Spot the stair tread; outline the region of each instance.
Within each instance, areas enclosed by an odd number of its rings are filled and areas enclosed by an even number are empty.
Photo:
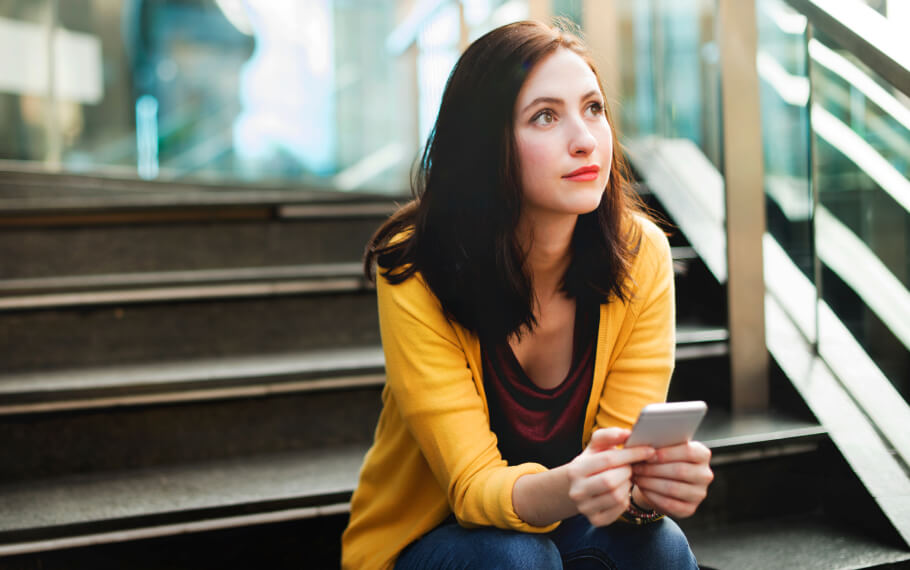
[[[195,270],[51,277],[0,280],[0,310],[64,310],[71,307],[144,303],[169,303],[182,300],[190,301],[341,292],[361,292],[370,290],[360,263],[334,263],[252,268]]]
[[[372,376],[384,374],[384,357],[380,346],[367,346],[292,353],[203,359],[24,373],[0,375],[0,397],[3,401],[0,411],[25,402],[49,402],[91,397],[113,397],[133,393],[143,394],[243,386],[260,387],[266,392],[268,385],[303,380],[329,379],[333,377],[367,375]]]
[[[140,527],[150,524],[175,523],[193,520],[297,507],[315,503],[347,501],[354,487],[366,446],[350,445],[345,447],[235,459],[143,470],[70,476],[34,482],[0,485],[0,543],[109,530]]]
[[[847,526],[836,523],[820,515],[780,518],[725,525],[720,528],[687,528],[685,520],[680,523],[686,532],[699,563],[710,568],[734,568],[745,570],[775,568],[799,568],[805,570],[827,570],[833,568],[866,568],[910,560],[910,551],[900,548],[864,531],[861,524]]]
[[[319,377],[366,374],[375,375],[384,372],[384,358],[380,345],[349,348],[327,349],[317,351],[233,357],[224,357],[46,371],[19,372],[10,374],[0,374],[0,396],[4,403],[0,408],[0,414],[6,408],[25,402],[50,402],[76,398],[121,396],[129,392],[148,393],[203,389],[212,390],[224,387],[255,386]],[[727,333],[723,328],[686,326],[678,328],[677,341],[680,348],[690,344],[716,343],[724,344]]]
[[[729,332],[727,328],[719,326],[709,325],[684,324],[677,326],[677,343],[695,343],[720,342],[727,342],[729,339]]]
[[[274,281],[290,279],[320,279],[340,277],[363,277],[363,265],[359,262],[336,262],[316,264],[233,268],[121,273],[111,274],[74,275],[5,279],[0,279],[0,297],[50,293],[73,293],[89,291],[119,289],[131,289],[139,287],[168,287],[213,284],[235,284],[239,282]]]
[[[0,485],[0,543],[28,532],[36,539],[60,534],[94,532],[153,524],[183,522],[197,519],[314,504],[345,501],[356,485],[357,475],[367,445],[350,444],[343,447],[267,455],[141,470],[106,472]],[[730,433],[751,437],[754,444],[764,437],[766,442],[775,443],[781,433],[789,432],[792,438],[794,427],[809,428],[812,423],[780,415],[770,415],[763,420],[755,416],[748,422],[725,419],[724,414],[715,414],[706,424],[702,440],[716,452]]]
[[[817,421],[802,418],[773,410],[745,415],[732,415],[722,410],[709,410],[695,437],[715,451],[726,451],[749,446],[787,443],[794,440],[810,440],[825,436],[827,432]]]
[[[75,306],[152,302],[168,302],[184,299],[195,299],[255,296],[341,290],[353,291],[371,288],[363,274],[363,267],[360,261],[252,267],[216,268],[112,273],[0,278],[0,310],[56,309]],[[685,260],[694,255],[689,248],[675,248],[674,259]]]

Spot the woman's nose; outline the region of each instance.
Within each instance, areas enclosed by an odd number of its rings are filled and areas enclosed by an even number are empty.
[[[596,147],[597,142],[595,138],[585,125],[582,123],[575,126],[570,143],[570,153],[574,155],[579,155],[583,156],[591,153]]]

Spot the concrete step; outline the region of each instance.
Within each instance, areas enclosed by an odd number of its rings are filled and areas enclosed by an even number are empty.
[[[176,361],[127,366],[77,369],[39,373],[35,372],[0,376],[0,415],[116,407],[250,397],[383,386],[384,380],[384,357],[380,346],[328,349],[312,352]]]
[[[299,567],[328,568],[337,567],[337,537],[344,525],[343,516],[365,446],[349,445],[313,452],[278,453],[150,470],[116,471],[86,476],[48,478],[17,485],[0,485],[0,568],[122,567],[151,568],[185,564],[179,567],[210,568],[229,566],[237,560],[269,560],[270,568]],[[759,504],[777,516],[737,520],[696,517],[681,522],[702,565],[707,568],[906,568],[910,552],[879,531],[867,513],[854,511],[840,483],[833,489],[846,512],[840,518],[827,515],[809,486],[820,488],[851,474],[845,465],[824,461],[825,431],[811,420],[778,413],[734,418],[711,411],[698,436],[712,448],[717,479],[709,495],[725,502],[751,497],[746,503]],[[331,536],[322,536],[319,548],[303,559],[299,555],[299,537],[329,527]],[[730,478],[739,482],[738,497],[731,496]]]
[[[62,476],[50,474],[0,485],[0,556],[206,530],[316,516],[328,512],[342,512],[355,484],[359,465],[369,442],[335,442],[323,432],[318,434],[322,447],[270,453],[254,453],[226,459],[197,460],[154,468],[112,469],[87,474]],[[787,416],[769,415],[736,422],[712,412],[698,436],[714,451],[715,462],[750,449],[778,458],[810,452],[825,435],[812,421]],[[221,437],[229,442],[234,434],[226,433]]]
[[[157,211],[43,214],[26,218],[0,214],[0,255],[4,259],[0,279],[24,279],[113,274],[141,272],[145,273],[215,269],[229,269],[359,261],[368,238],[396,207],[391,201],[375,201],[371,203],[292,205],[240,206]]]
[[[296,282],[302,287],[314,286],[308,293],[282,289],[282,283],[254,283],[252,293],[215,289],[201,292],[198,298],[163,298],[153,301],[116,303],[71,307],[7,311],[0,320],[0,344],[4,351],[0,372],[9,373],[205,358],[217,358],[379,344],[379,332],[374,291],[363,287],[345,291],[330,283],[331,288],[307,279]]]
[[[60,309],[70,307],[130,304],[140,303],[289,294],[357,291],[368,287],[364,277],[362,264],[358,262],[331,263],[265,267],[252,267],[185,271],[87,275],[56,277],[0,280],[0,311],[18,311],[34,309]]]
[[[384,381],[384,357],[379,343],[370,345],[279,353],[266,353],[250,356],[230,356],[177,360],[160,360],[139,364],[113,365],[0,374],[0,415],[46,412],[250,397],[327,390],[338,390],[372,386],[381,387]],[[682,361],[726,354],[728,334],[723,328],[686,326],[677,329],[677,358]]]
[[[0,557],[0,567],[4,570],[68,570],[86,568],[94,570],[221,570],[231,568],[250,568],[326,570],[337,570],[340,565],[340,538],[348,520],[347,513],[321,515],[316,518],[306,518],[174,535],[123,542],[108,543]]]
[[[845,570],[879,568],[884,569],[910,568],[910,551],[880,534],[866,530],[859,520],[853,525],[835,521],[823,514],[785,516],[707,529],[689,529],[683,524],[699,564],[706,568],[748,570],[765,570],[771,568],[798,568],[802,570]]]
[[[309,448],[340,441],[369,442],[380,410],[380,392],[384,383],[384,358],[377,341],[360,346],[244,356],[152,361],[141,364],[78,368],[0,375],[0,475],[0,481],[17,481],[31,478],[127,468],[140,468],[250,454]],[[723,331],[686,329],[679,337],[680,345],[719,342]],[[709,393],[697,396],[710,400]]]
[[[169,466],[227,460],[256,455],[310,451],[352,445],[367,445],[372,439],[381,406],[381,386],[367,384],[343,389],[327,389],[160,404],[128,405],[55,412],[0,415],[0,484],[12,484],[73,475],[162,468]],[[324,384],[341,378],[317,378]]]
[[[366,447],[349,445],[310,451],[256,456],[147,470],[122,471],[30,481],[22,484],[0,485],[0,556],[108,542],[114,542],[311,517],[345,511]]]
[[[7,570],[60,570],[73,568],[155,570],[162,568],[180,568],[200,570],[240,567],[266,567],[278,570],[304,568],[316,570],[338,569],[340,556],[340,536],[348,520],[344,514],[305,519],[117,543],[97,545],[91,548],[75,548],[0,558],[0,568]],[[806,516],[771,522],[767,521],[737,526],[708,533],[690,532],[689,536],[702,568],[760,570],[771,568],[805,568],[810,570],[849,569],[910,569],[910,553],[872,536],[865,536],[855,527],[836,525],[823,518]],[[307,549],[301,548],[301,537],[306,537]]]

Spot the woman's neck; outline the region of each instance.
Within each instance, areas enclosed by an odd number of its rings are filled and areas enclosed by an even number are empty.
[[[559,215],[557,216],[523,216],[519,226],[519,234],[522,247],[527,253],[526,263],[529,270],[537,299],[544,302],[561,290],[562,280],[571,260],[571,242],[577,220],[577,215]]]

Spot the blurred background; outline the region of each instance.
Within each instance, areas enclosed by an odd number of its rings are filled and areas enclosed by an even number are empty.
[[[684,141],[684,150],[723,177],[723,125],[716,3],[712,0],[619,0],[609,2],[608,14],[581,0],[418,0],[0,0],[0,159],[53,172],[86,173],[164,181],[200,181],[256,187],[295,186],[402,196],[408,192],[408,174],[430,131],[448,74],[462,49],[476,37],[503,23],[533,17],[563,17],[580,25],[600,57],[623,140],[633,148],[643,140]],[[866,272],[847,259],[838,239],[856,240],[904,295],[910,279],[910,181],[910,108],[909,99],[823,30],[810,33],[806,17],[782,0],[756,1],[764,172],[769,231],[809,280],[817,280],[813,245],[818,243],[828,298],[905,396],[910,392],[910,323],[889,323],[888,309],[876,310]],[[910,7],[905,0],[842,0],[899,31],[910,27]],[[698,190],[707,210],[721,216],[724,207],[721,184]]]
[[[677,364],[670,397],[708,400],[712,410],[701,436],[713,449],[718,481],[702,515],[687,524],[696,552],[718,567],[881,567],[910,559],[910,43],[910,0],[0,0],[0,442],[0,567],[66,567],[77,545],[126,542],[109,560],[135,566],[153,550],[143,539],[222,529],[265,528],[279,520],[329,521],[326,532],[281,527],[279,553],[302,531],[317,537],[330,568],[360,461],[371,438],[384,379],[373,290],[363,281],[358,261],[368,236],[409,194],[409,175],[432,128],[446,80],[461,51],[478,36],[509,21],[562,18],[578,25],[597,61],[638,192],[667,222],[677,273]],[[80,504],[62,490],[88,474],[99,482]],[[843,497],[866,518],[829,527]],[[82,564],[98,567],[109,551],[88,549]],[[149,490],[135,502],[124,498],[131,486]],[[223,487],[222,471],[246,486]],[[262,471],[231,471],[234,460]],[[206,550],[187,537],[181,549]],[[769,563],[768,550],[783,553],[779,564]],[[181,566],[171,559],[147,567]]]

